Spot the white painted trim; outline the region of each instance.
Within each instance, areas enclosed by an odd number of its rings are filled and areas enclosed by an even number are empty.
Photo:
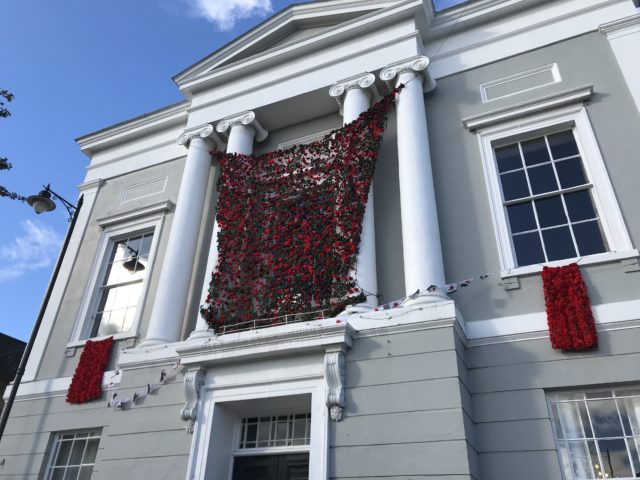
[[[102,184],[102,180],[97,180],[81,186],[84,204],[80,210],[69,244],[47,306],[43,318],[42,322],[25,370],[23,381],[28,382],[35,379],[39,369],[64,296],[89,222],[92,214],[98,192]]]
[[[543,311],[533,313],[509,316],[499,318],[466,322],[467,339],[469,340],[492,337],[540,332],[544,335],[548,336],[547,314]],[[597,325],[608,325],[614,323],[640,319],[640,299],[609,303],[598,305],[593,305],[592,309]]]
[[[188,480],[205,480],[217,472],[206,472],[206,460],[211,451],[211,446],[216,426],[212,424],[216,405],[223,405],[227,403],[254,399],[311,394],[311,439],[309,449],[310,456],[309,467],[309,480],[326,480],[328,476],[328,449],[329,426],[328,410],[325,404],[325,394],[326,386],[320,365],[309,366],[307,373],[300,378],[289,378],[286,370],[275,372],[268,383],[248,381],[244,384],[231,386],[227,388],[220,388],[214,383],[215,371],[208,371],[202,391],[192,443],[186,478]],[[227,480],[231,480],[231,468],[229,468],[229,476]],[[233,454],[228,460],[233,463]]]
[[[637,33],[640,29],[640,13],[633,15],[600,25],[599,31],[605,34],[609,40],[633,33]]]
[[[146,206],[139,208],[97,219],[96,222],[101,228],[105,229],[119,224],[130,223],[142,218],[147,218],[155,215],[167,213],[172,210],[174,206],[173,202],[168,200],[166,201]]]
[[[303,145],[308,144],[321,139],[332,131],[330,128],[326,130],[322,131],[296,138],[280,143],[277,148],[282,150],[286,149],[295,145]]]
[[[524,102],[516,104],[503,108],[464,118],[462,121],[464,127],[472,131],[499,123],[557,108],[567,105],[585,101],[591,98],[593,91],[593,85],[586,85]]]
[[[17,397],[37,395],[44,395],[51,396],[58,393],[67,391],[71,383],[72,377],[60,377],[52,379],[33,381],[22,381],[18,388]],[[111,370],[104,373],[101,385],[106,388],[113,379],[113,385],[119,385],[122,379],[122,375],[116,375],[117,370]],[[7,399],[11,389],[6,389],[4,398]]]
[[[95,311],[98,298],[99,285],[106,272],[107,265],[105,260],[113,247],[114,242],[121,238],[135,234],[153,231],[153,238],[150,248],[146,273],[143,283],[141,295],[132,328],[129,332],[122,332],[123,338],[137,336],[141,318],[146,305],[146,299],[151,278],[155,265],[155,257],[166,214],[172,203],[168,201],[98,220],[98,224],[104,228],[82,300],[79,311],[70,340],[66,346],[70,347],[81,345],[88,339],[89,331],[92,325],[92,312]]]
[[[505,98],[515,95],[530,91],[562,81],[557,63],[550,64],[521,72],[480,84],[479,87],[483,103],[486,103]],[[552,81],[540,84],[503,95],[490,98],[487,93],[487,90],[493,87],[510,83],[545,72],[551,72],[552,77]]]
[[[122,188],[121,197],[121,203],[126,203],[131,201],[138,200],[162,193],[165,191],[168,181],[168,176],[165,176],[147,181],[126,186]],[[130,197],[131,192],[142,189],[146,187],[150,187],[153,186],[157,186],[158,188],[144,195]]]
[[[591,190],[596,210],[599,215],[604,236],[610,252],[620,252],[626,259],[633,255],[634,250],[615,196],[609,177],[585,108],[581,104],[547,112],[480,130],[477,133],[493,222],[495,230],[501,269],[505,277],[533,272],[524,269],[518,273],[510,235],[494,154],[494,143],[510,137],[516,137],[555,128],[572,128],[580,151],[587,178],[594,185]],[[587,256],[581,263],[597,263],[605,257],[595,256],[591,261]],[[614,255],[609,260],[621,259]]]

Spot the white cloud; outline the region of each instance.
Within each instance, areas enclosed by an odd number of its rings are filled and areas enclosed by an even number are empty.
[[[61,239],[57,233],[49,227],[34,222],[30,220],[19,222],[23,232],[6,245],[0,245],[0,283],[22,276],[28,271],[40,269],[50,266],[57,255],[60,247]]]
[[[255,16],[260,17],[265,16],[273,11],[271,0],[188,0],[192,6],[196,14],[205,18],[216,25],[222,31],[228,31],[232,29],[238,20],[249,18]]]

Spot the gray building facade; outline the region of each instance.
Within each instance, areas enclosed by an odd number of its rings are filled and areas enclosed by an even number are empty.
[[[75,478],[241,479],[248,478],[491,480],[634,478],[640,476],[640,228],[639,167],[633,158],[640,146],[640,68],[636,59],[640,35],[640,8],[631,0],[474,0],[437,13],[429,0],[330,0],[291,6],[173,78],[186,101],[77,139],[90,161],[85,182],[79,187],[85,201],[0,447],[0,479]],[[389,116],[380,152],[361,247],[362,282],[375,282],[380,309],[369,304],[335,317],[215,335],[197,315],[216,256],[215,185],[220,169],[207,153],[210,148],[239,153],[262,153],[318,139],[401,82],[409,82]],[[550,344],[541,274],[543,266],[559,266],[577,261],[587,286],[598,333],[598,348],[573,352],[554,350]],[[76,406],[65,402],[66,392],[86,341],[111,335],[116,341],[103,382],[104,398]],[[123,279],[112,276],[116,265],[131,258],[127,245],[144,268]],[[447,295],[446,287],[469,279],[471,284]],[[109,300],[109,290],[123,296]]]

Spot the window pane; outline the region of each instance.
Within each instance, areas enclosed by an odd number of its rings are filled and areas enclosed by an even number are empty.
[[[77,478],[79,471],[79,467],[70,467],[68,468],[67,468],[64,480],[77,480]]]
[[[626,432],[629,434],[640,436],[640,398],[637,397],[633,398],[625,398],[621,400],[617,400],[619,404],[624,404],[625,410],[626,415],[631,428],[631,432]]]
[[[631,458],[631,462],[633,463],[633,467],[636,473],[636,477],[640,475],[640,438],[633,439],[627,439],[627,444],[630,452]]]
[[[567,131],[547,136],[553,158],[556,159],[567,157],[579,154],[578,148],[572,130]]]
[[[550,159],[544,137],[527,141],[521,143],[522,150],[526,165],[533,165],[550,161]]]
[[[584,402],[566,402],[558,403],[557,407],[558,411],[559,419],[564,434],[563,438],[577,439],[578,438],[592,438],[593,436],[588,416]]]
[[[558,225],[562,225],[567,223],[567,219],[565,213],[560,195],[540,200],[536,200],[535,204],[539,222],[542,228]]]
[[[75,440],[73,444],[69,461],[68,465],[80,465],[82,458],[86,442],[85,440]]]
[[[501,181],[504,198],[506,201],[526,197],[530,195],[524,171],[519,171],[501,175]]]
[[[528,173],[532,192],[534,195],[558,190],[557,182],[551,164],[528,169]]]
[[[516,253],[517,261],[519,266],[541,263],[545,261],[543,250],[538,232],[524,234],[513,236],[513,241]]]
[[[581,159],[579,157],[571,159],[556,162],[556,167],[562,188],[569,188],[575,186],[582,185],[587,183],[586,177],[583,168]]]
[[[508,206],[507,208],[511,230],[512,233],[517,233],[525,231],[532,230],[537,228],[533,211],[532,202],[527,202],[525,203]]]
[[[91,466],[84,466],[86,467],[81,467],[79,477],[78,475],[78,480],[90,480],[93,467]]]
[[[99,439],[90,439],[87,444],[87,448],[86,448],[82,462],[82,464],[94,464],[98,448]]]
[[[565,200],[570,219],[573,222],[595,218],[596,216],[589,190],[581,190],[581,191],[570,193],[564,195]]]
[[[57,457],[54,465],[67,465],[68,463],[69,456],[71,449],[72,441],[61,441],[59,447]]]
[[[596,437],[607,437],[622,436],[623,432],[614,400],[595,400],[587,402],[593,425]]]
[[[518,169],[523,167],[519,149],[517,144],[506,146],[495,149],[495,153],[498,166],[498,171],[501,173],[506,171]]]
[[[618,478],[633,477],[630,464],[630,460],[627,451],[624,439],[616,439],[612,440],[598,440],[603,466],[603,471],[607,474],[609,478]]]
[[[590,479],[594,478],[593,466],[599,464],[595,442],[591,441],[587,442],[583,441],[568,441],[573,470],[576,479]]]
[[[55,468],[57,469],[52,469],[52,473],[50,479],[51,480],[64,480],[65,468]]]
[[[593,221],[574,225],[573,226],[574,234],[577,242],[580,255],[590,255],[605,252],[606,250],[598,221]]]
[[[575,257],[576,255],[575,248],[572,241],[571,234],[568,227],[561,227],[548,230],[544,230],[542,233],[545,245],[548,261],[552,261]]]

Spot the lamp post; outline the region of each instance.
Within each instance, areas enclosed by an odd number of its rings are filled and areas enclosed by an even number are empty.
[[[69,225],[62,248],[56,263],[53,274],[49,283],[35,323],[19,364],[9,397],[2,411],[2,415],[0,419],[0,442],[1,442],[7,421],[14,401],[32,349],[34,344],[57,278],[80,210],[83,203],[83,196],[80,197],[76,206],[57,194],[48,185],[37,195],[33,195],[27,198],[28,204],[33,207],[37,214],[54,210],[57,206],[51,198],[52,196],[61,202],[66,208],[69,215]]]

